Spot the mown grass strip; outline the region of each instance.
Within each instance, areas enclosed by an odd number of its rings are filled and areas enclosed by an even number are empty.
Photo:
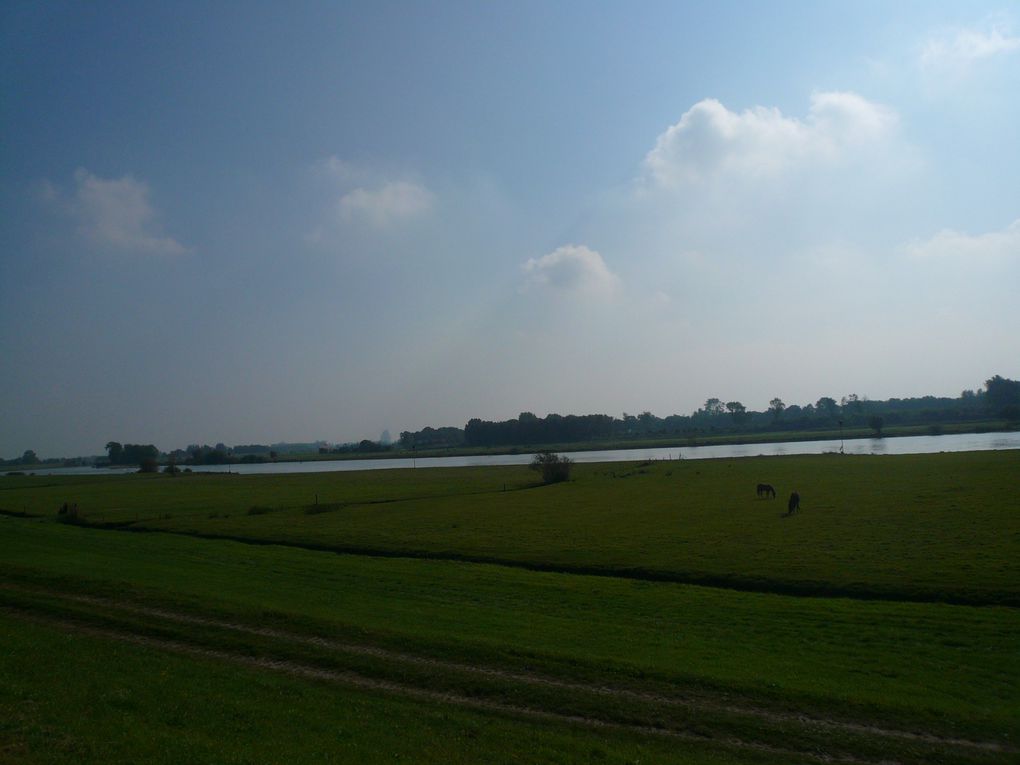
[[[943,747],[957,747],[995,752],[1018,753],[1016,749],[1002,743],[942,737],[931,734],[885,728],[880,726],[766,709],[759,706],[741,706],[731,697],[723,701],[706,697],[681,697],[606,685],[585,684],[541,674],[508,671],[497,667],[441,660],[432,657],[396,652],[368,645],[344,643],[331,639],[268,627],[221,620],[202,615],[149,607],[107,598],[0,585],[0,594],[22,596],[17,606],[29,614],[44,611],[52,618],[67,618],[74,615],[66,608],[66,604],[82,604],[101,608],[107,615],[120,612],[191,626],[210,627],[224,631],[271,639],[269,656],[284,654],[308,661],[310,656],[288,650],[298,644],[328,651],[369,657],[387,662],[466,675],[476,675],[500,683],[510,683],[606,697],[617,702],[616,708],[598,710],[606,722],[621,722],[621,702],[668,709],[676,707],[715,717],[710,723],[697,717],[686,722],[687,726],[698,725],[703,730],[734,730],[733,720],[726,717],[751,717],[781,726],[774,737],[786,742],[788,749],[792,740],[805,737],[789,728],[817,727],[861,737],[891,738]],[[115,620],[103,624],[137,634],[156,635],[150,622],[132,625]],[[677,723],[660,720],[653,726],[645,715],[632,711],[629,724],[668,729]],[[193,631],[175,632],[162,634],[185,639],[190,644],[203,644]],[[827,744],[831,749],[835,742],[830,734],[826,739],[810,739],[811,745]],[[65,604],[61,609],[41,608],[41,600]],[[400,670],[396,676],[407,682],[407,670]],[[526,698],[533,704],[536,699],[533,690]],[[477,686],[472,686],[472,697],[479,696]],[[881,751],[881,745],[869,747]]]
[[[60,765],[125,762],[177,765],[182,762],[354,762],[372,765],[402,761],[421,765],[518,764],[524,762],[552,762],[571,765],[595,761],[617,765],[636,762],[683,763],[691,765],[755,764],[775,761],[761,753],[718,745],[564,724],[417,700],[319,681],[187,653],[175,653],[0,615],[0,761]]]
[[[980,753],[952,754],[940,749],[919,752],[916,746],[901,751],[887,744],[863,746],[860,737],[855,741],[839,740],[831,736],[822,739],[798,736],[788,729],[755,739],[743,738],[729,720],[697,719],[680,723],[657,720],[652,724],[642,723],[639,718],[626,719],[626,714],[611,717],[551,709],[540,704],[544,699],[532,697],[515,703],[474,693],[467,695],[451,689],[436,689],[408,682],[368,675],[355,671],[305,663],[274,655],[257,655],[214,647],[188,640],[179,640],[105,626],[92,626],[79,620],[47,615],[21,613],[23,618],[92,636],[283,673],[312,680],[333,682],[367,691],[388,693],[434,703],[449,704],[470,709],[563,724],[716,745],[761,753],[787,761],[845,762],[866,765],[894,762],[889,756],[909,755],[903,762],[993,762]],[[872,755],[867,757],[853,751],[854,744]]]
[[[0,541],[31,567],[0,566],[6,579],[71,592],[164,604],[177,609],[359,643],[446,660],[542,673],[579,682],[706,697],[728,694],[769,709],[934,733],[949,738],[975,737],[1006,741],[1015,726],[1017,659],[1014,637],[1020,624],[1014,610],[802,599],[732,593],[675,585],[534,573],[465,564],[338,557],[282,548],[260,548],[158,535],[133,536],[13,519],[0,527]]]

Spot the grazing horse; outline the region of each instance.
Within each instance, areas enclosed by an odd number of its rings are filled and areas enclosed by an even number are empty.
[[[800,498],[798,492],[793,492],[790,496],[788,503],[788,514],[792,514],[799,509]]]
[[[759,483],[757,486],[757,495],[759,498],[766,497],[766,498],[770,497],[774,499],[776,496],[776,491],[772,485],[763,483]]]

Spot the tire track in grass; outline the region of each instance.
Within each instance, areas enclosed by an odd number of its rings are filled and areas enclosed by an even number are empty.
[[[231,663],[254,669],[268,670],[312,680],[332,682],[368,691],[389,693],[398,696],[454,705],[476,711],[497,713],[536,720],[602,730],[661,737],[704,745],[721,745],[781,757],[787,760],[806,759],[824,763],[845,763],[849,765],[902,765],[897,760],[868,760],[846,755],[829,755],[817,751],[789,749],[733,737],[716,737],[683,731],[609,721],[580,715],[572,715],[427,689],[369,677],[350,671],[330,670],[287,660],[258,657],[124,631],[88,626],[73,620],[35,614],[11,607],[0,607],[0,613],[34,623],[99,638],[118,641],[195,657]]]
[[[539,686],[698,711],[712,711],[755,718],[775,723],[791,723],[843,731],[848,733],[904,740],[939,746],[950,746],[990,752],[1016,753],[1020,750],[1002,743],[941,736],[930,733],[882,727],[877,725],[767,709],[758,706],[727,703],[704,699],[693,699],[623,688],[560,679],[537,673],[508,670],[429,657],[268,627],[262,627],[128,602],[97,596],[75,595],[2,583],[1,588],[118,610],[138,615],[149,616],[178,623],[215,628],[356,655],[360,655],[419,666],[465,673],[529,685]]]

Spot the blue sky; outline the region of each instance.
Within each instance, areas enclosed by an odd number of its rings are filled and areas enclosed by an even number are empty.
[[[713,396],[761,409],[775,396],[803,405],[824,396],[957,395],[994,374],[1020,378],[1020,8],[1014,3],[348,3],[5,3],[0,19],[0,456],[98,453],[109,439],[173,448],[196,442],[343,441],[520,413],[689,413]]]

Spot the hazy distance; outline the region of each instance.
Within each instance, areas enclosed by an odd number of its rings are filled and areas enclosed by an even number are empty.
[[[91,7],[42,2],[0,10],[0,456],[99,454],[109,439],[173,448],[192,443],[339,442],[529,412],[690,414],[712,396],[763,411],[774,396],[798,405],[854,393],[876,399],[925,395],[956,396],[994,374],[1020,379],[1020,149],[1020,12],[1010,3],[644,3],[379,4],[233,6],[186,3]]]

